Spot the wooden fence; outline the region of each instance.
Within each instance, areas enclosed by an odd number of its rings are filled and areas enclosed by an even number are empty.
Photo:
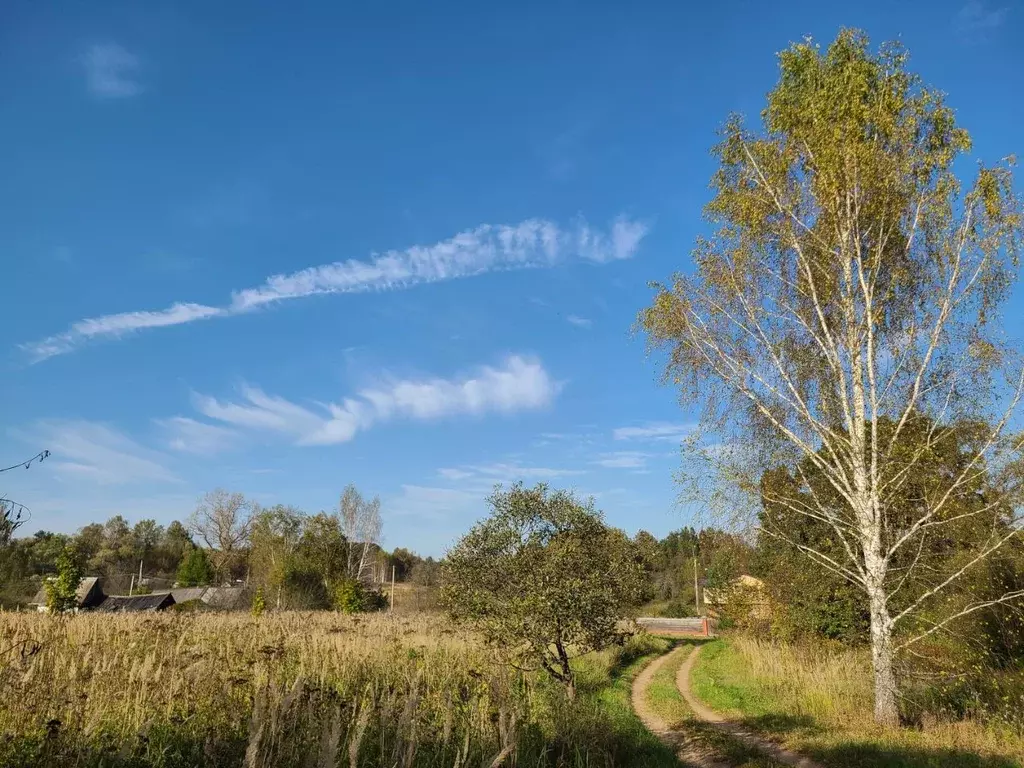
[[[707,637],[711,636],[707,618],[701,617],[677,618],[643,617],[636,620],[637,624],[653,634],[674,634]]]

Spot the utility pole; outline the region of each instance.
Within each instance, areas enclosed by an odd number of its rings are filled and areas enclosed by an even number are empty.
[[[391,599],[391,604],[390,609],[392,613],[394,609],[395,599],[395,573],[396,569],[394,565],[392,567],[392,575],[391,582],[392,580]]]
[[[698,616],[701,615],[699,591],[698,572],[698,560],[695,554],[693,559],[694,569],[694,578],[695,600],[695,606]]]
[[[135,577],[134,573],[132,573],[129,591],[129,596],[132,596],[135,579]]]
[[[140,561],[138,582],[142,587],[143,575],[143,559],[140,559]]]

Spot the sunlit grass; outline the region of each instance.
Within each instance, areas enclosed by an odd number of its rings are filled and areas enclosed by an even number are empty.
[[[671,729],[681,731],[685,736],[701,753],[740,768],[780,768],[781,764],[739,740],[696,719],[693,713],[679,692],[676,680],[679,669],[693,648],[692,643],[685,643],[655,673],[646,694],[647,703]]]
[[[513,671],[472,638],[457,631],[438,616],[346,616],[338,614],[284,612],[255,618],[242,614],[81,615],[68,619],[32,614],[0,614],[0,766],[159,766],[163,768],[221,767],[434,766],[629,766],[663,768],[667,753],[629,709],[629,683],[638,668],[666,646],[648,638],[578,660],[581,693],[571,705],[557,685],[541,675]]]
[[[706,645],[691,677],[695,694],[715,710],[742,719],[753,728],[774,737],[828,765],[845,768],[893,766],[1007,768],[1024,764],[1024,736],[1005,727],[971,721],[935,722],[915,728],[886,729],[874,724],[872,713],[872,676],[866,651],[841,649],[826,651],[819,648],[782,645],[740,635]]]

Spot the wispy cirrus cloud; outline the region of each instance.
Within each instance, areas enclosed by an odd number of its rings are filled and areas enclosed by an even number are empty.
[[[167,432],[169,447],[176,451],[206,456],[213,455],[227,449],[237,442],[239,435],[235,430],[217,425],[201,422],[191,418],[178,416],[173,418],[157,420],[157,424]]]
[[[565,319],[571,324],[577,327],[587,329],[592,328],[592,320],[575,315],[570,315]]]
[[[121,99],[136,96],[145,90],[137,78],[140,67],[139,58],[116,43],[92,44],[82,57],[81,62],[84,68],[88,90],[97,99]]]
[[[588,474],[586,469],[546,466],[536,463],[525,464],[517,460],[499,461],[480,464],[470,464],[437,469],[437,474],[443,479],[451,482],[460,489],[474,494],[481,499],[489,495],[495,484],[509,484],[520,481],[527,482],[549,482]]]
[[[470,277],[494,271],[543,267],[574,258],[601,263],[632,257],[647,231],[647,224],[622,217],[615,220],[607,232],[598,230],[581,221],[565,229],[546,220],[532,219],[513,226],[483,225],[436,244],[372,255],[369,260],[347,260],[270,277],[260,286],[234,291],[228,304],[214,306],[180,301],[163,310],[118,313],[77,321],[66,331],[20,347],[36,362],[71,351],[84,344],[100,338],[118,338],[144,329],[185,324],[207,319],[247,313],[272,304],[317,295],[406,289],[422,284]]]
[[[973,38],[981,37],[1001,27],[1005,21],[1009,11],[1007,7],[992,8],[980,0],[969,0],[959,11],[955,19],[955,26],[962,35]]]
[[[386,380],[377,386],[364,389],[338,403],[319,404],[308,407],[250,386],[241,387],[241,401],[225,401],[199,394],[194,395],[194,406],[207,418],[236,428],[274,432],[285,435],[302,445],[323,445],[347,442],[357,434],[378,423],[401,419],[421,421],[461,415],[481,415],[487,413],[506,413],[543,408],[553,400],[560,387],[550,376],[539,361],[519,356],[509,356],[499,367],[483,366],[471,375],[450,379],[437,378]]]
[[[82,344],[96,338],[115,337],[144,329],[178,325],[227,314],[226,309],[196,304],[176,303],[164,310],[128,312],[77,321],[66,332],[49,337],[40,341],[21,345],[22,349],[30,353],[32,363],[70,352]]]
[[[100,485],[119,485],[140,482],[177,482],[178,478],[167,467],[167,457],[159,452],[145,448],[123,433],[105,424],[81,420],[46,420],[35,423],[28,431],[16,431],[14,435],[35,445],[46,445],[53,457],[45,463],[52,471],[64,477],[88,480]]]
[[[694,425],[685,423],[653,422],[648,422],[638,426],[619,427],[613,430],[613,438],[619,440],[657,441],[676,442],[680,441],[694,430]]]
[[[604,468],[621,469],[641,469],[645,468],[650,454],[638,451],[618,451],[603,454],[592,462],[595,464]]]

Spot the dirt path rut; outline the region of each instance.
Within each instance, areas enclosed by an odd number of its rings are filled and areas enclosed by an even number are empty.
[[[700,651],[700,646],[696,646],[692,650],[677,672],[676,683],[680,693],[694,714],[699,719],[773,758],[777,761],[798,768],[823,768],[821,764],[778,745],[751,731],[740,723],[728,720],[720,714],[710,709],[693,695],[690,684],[690,674]],[[634,707],[637,692],[634,687]],[[665,656],[657,661],[663,661],[669,656]]]
[[[654,676],[661,667],[680,654],[685,654],[689,652],[688,646],[682,646],[658,658],[643,669],[633,682],[631,697],[634,710],[648,729],[654,733],[660,740],[673,749],[680,760],[686,765],[696,768],[732,768],[728,764],[715,759],[704,751],[680,729],[672,729],[646,702],[646,692]]]

